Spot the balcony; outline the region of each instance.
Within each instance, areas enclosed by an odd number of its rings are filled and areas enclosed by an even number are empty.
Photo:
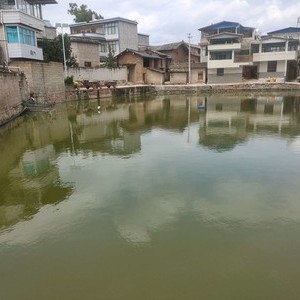
[[[13,44],[8,44],[8,53],[10,58],[12,59],[23,58],[35,60],[43,60],[43,53],[42,49],[34,46],[24,44],[16,43],[11,43]]]
[[[3,23],[6,24],[15,24],[26,25],[24,26],[30,27],[39,31],[43,31],[44,29],[44,21],[37,18],[18,10],[3,10]]]
[[[229,43],[225,44],[216,44],[208,45],[208,50],[210,51],[214,51],[231,50],[237,50],[241,49],[241,43]]]
[[[253,56],[253,62],[273,61],[288,60],[297,60],[298,56],[298,51],[284,51],[280,52],[272,52],[254,53]]]
[[[252,63],[253,61],[253,55],[239,55],[235,54],[234,59],[234,63],[243,63],[247,64],[248,63]]]

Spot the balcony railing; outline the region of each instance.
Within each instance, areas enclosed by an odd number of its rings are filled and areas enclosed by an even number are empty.
[[[253,55],[235,55],[234,58],[234,62],[237,63],[242,63],[253,62]]]

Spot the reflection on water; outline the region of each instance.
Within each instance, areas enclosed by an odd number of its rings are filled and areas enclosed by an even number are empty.
[[[58,106],[52,114],[42,113],[29,114],[0,129],[0,255],[5,259],[0,262],[0,276],[5,279],[0,284],[0,299],[53,299],[54,291],[49,285],[49,278],[63,299],[99,299],[142,299],[146,293],[152,299],[199,299],[199,295],[204,299],[284,299],[291,299],[300,292],[297,284],[300,277],[294,266],[299,259],[300,207],[299,194],[300,132],[299,97],[267,96],[252,97],[182,96],[157,97],[146,101],[120,102],[103,102],[99,112],[95,102],[70,103]],[[19,290],[14,289],[15,277],[20,281]],[[72,276],[79,268],[82,273],[76,277]]]

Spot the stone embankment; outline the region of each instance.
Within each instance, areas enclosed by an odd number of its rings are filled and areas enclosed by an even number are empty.
[[[95,89],[86,89],[74,90],[73,88],[66,91],[66,99],[70,101],[114,97],[125,97],[149,95],[150,94],[154,95],[177,94],[207,94],[207,95],[220,93],[221,94],[238,94],[242,93],[283,92],[300,93],[300,83],[243,83],[239,84],[215,84],[209,85],[205,84],[185,85],[134,85],[118,86],[115,88],[103,88],[99,90]]]
[[[19,115],[23,111],[22,101],[28,98],[29,94],[27,84],[23,73],[4,71],[0,71],[0,87],[1,85],[0,92],[0,126],[4,124],[8,121]]]
[[[300,93],[300,83],[242,83],[238,84],[217,84],[183,85],[169,85],[155,86],[155,89],[158,94],[167,94],[165,93],[174,94],[185,94],[189,93],[196,94],[210,94],[225,93],[236,94],[254,92],[295,92]]]

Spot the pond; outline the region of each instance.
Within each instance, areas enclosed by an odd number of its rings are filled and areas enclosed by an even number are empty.
[[[237,96],[199,96],[171,95],[142,100],[133,99],[124,101],[101,100],[100,109],[97,102],[79,102],[57,105],[53,111],[29,113],[0,129],[0,299],[164,299],[176,300],[183,299],[298,299],[300,292],[300,183],[300,97],[275,95]]]

